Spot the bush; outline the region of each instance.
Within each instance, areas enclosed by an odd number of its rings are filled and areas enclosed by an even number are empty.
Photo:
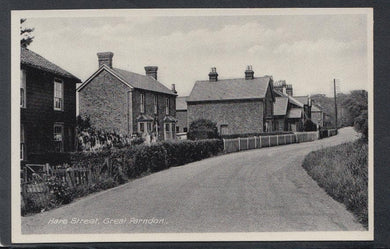
[[[65,163],[70,164],[71,162],[72,153],[62,152],[48,152],[44,153],[32,153],[28,155],[28,163],[30,163],[35,164],[33,163],[40,164],[48,163],[51,165],[60,165]]]
[[[307,119],[304,123],[304,131],[316,131],[317,129],[316,124],[312,121],[309,119]]]
[[[354,123],[354,129],[358,132],[362,134],[362,138],[365,140],[367,140],[368,136],[368,111],[366,110],[364,110],[359,116],[355,118]]]
[[[308,173],[318,184],[322,188],[334,199],[344,204],[357,218],[367,228],[368,220],[368,145],[360,140],[357,141],[343,144],[323,149],[309,153],[304,160],[303,167]]]
[[[50,177],[47,181],[46,184],[49,189],[50,194],[54,197],[52,205],[56,206],[70,203],[73,199],[74,198],[72,189],[71,189],[67,183],[62,181],[62,179],[57,178],[53,176],[54,177]]]
[[[206,119],[199,119],[194,121],[190,123],[189,131],[187,135],[188,139],[193,140],[206,139],[210,139],[219,138],[218,131],[216,124],[216,123]]]

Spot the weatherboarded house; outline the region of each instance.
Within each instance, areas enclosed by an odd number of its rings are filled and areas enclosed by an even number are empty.
[[[113,52],[109,52],[97,53],[99,66],[98,70],[94,73],[77,89],[79,93],[79,114],[83,117],[89,117],[92,126],[98,130],[100,130],[128,135],[136,134],[141,135],[150,134],[161,140],[175,139],[176,115],[175,99],[177,95],[173,85],[171,90],[157,80],[157,73],[158,67],[154,66],[146,66],[144,75],[112,67]]]
[[[21,82],[20,86],[21,132],[21,137],[20,156],[21,160],[28,161],[30,155],[34,153],[42,153],[54,151],[75,151],[76,113],[76,83],[81,82],[78,78],[34,52],[25,48],[21,48]]]
[[[218,80],[218,74],[214,67],[209,74],[209,80],[196,82],[191,93],[187,99],[187,106],[188,124],[198,119],[207,119],[216,123],[221,135],[256,133],[272,131],[273,111],[273,104],[275,100],[273,92],[273,81],[271,76],[258,77],[254,77],[254,73],[251,67],[247,67],[244,78]]]

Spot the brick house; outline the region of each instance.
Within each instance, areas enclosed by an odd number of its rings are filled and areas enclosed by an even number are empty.
[[[154,66],[146,66],[144,75],[112,67],[113,52],[98,53],[98,70],[89,77],[77,90],[79,94],[79,114],[83,117],[89,117],[92,126],[98,130],[128,135],[136,134],[140,135],[151,134],[160,140],[174,139],[176,131],[176,105],[175,101],[177,95],[173,84],[171,90],[157,80],[157,73],[158,67]]]
[[[21,69],[20,74],[21,78],[20,91],[21,128],[20,155],[21,160],[27,161],[30,155],[34,153],[42,153],[54,151],[62,152],[75,151],[76,103],[76,83],[81,82],[78,78],[39,55],[29,49],[21,48]]]
[[[216,68],[212,68],[209,74],[209,80],[196,82],[191,93],[187,99],[187,106],[188,124],[197,119],[207,119],[217,123],[218,129],[221,135],[237,134],[256,133],[272,131],[273,109],[273,103],[275,100],[273,90],[273,81],[271,76],[255,77],[251,66],[248,66],[244,78],[230,79],[225,79],[219,80]]]
[[[304,131],[304,124],[307,119],[311,119],[311,100],[309,96],[292,96],[293,91],[291,85],[287,85],[284,81],[278,81],[274,89],[275,98],[274,107],[274,129],[277,131]]]
[[[187,96],[183,97],[177,97],[176,102],[176,116],[177,120],[176,129],[176,133],[185,133],[188,131],[187,116],[187,104],[186,100]]]

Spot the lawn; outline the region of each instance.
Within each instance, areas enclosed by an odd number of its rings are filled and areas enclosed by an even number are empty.
[[[360,223],[368,228],[368,147],[367,143],[361,140],[343,144],[323,149],[309,153],[304,160],[303,167],[307,172],[318,184],[322,188],[333,198],[337,201],[344,204],[348,210],[352,212]]]

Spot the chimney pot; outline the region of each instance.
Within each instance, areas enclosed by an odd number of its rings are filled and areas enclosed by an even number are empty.
[[[146,66],[144,67],[146,75],[149,76],[150,76],[156,80],[157,80],[157,75],[158,67],[156,66]]]
[[[254,79],[254,71],[252,69],[252,65],[248,65],[245,72],[245,78],[246,80],[250,80]]]
[[[216,70],[216,67],[212,67],[210,73],[208,74],[209,76],[209,80],[210,82],[214,82],[218,81],[218,74]]]
[[[108,67],[112,68],[112,59],[114,54],[111,52],[100,52],[98,53],[97,54],[98,58],[99,68],[103,65],[107,65]]]

